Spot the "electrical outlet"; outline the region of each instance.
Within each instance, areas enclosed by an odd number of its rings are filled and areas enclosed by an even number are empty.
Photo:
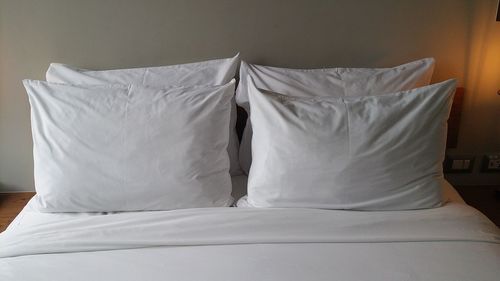
[[[490,155],[485,155],[483,158],[482,165],[482,169],[480,169],[484,172],[500,172],[500,154],[488,154]]]
[[[474,163],[474,156],[470,155],[447,155],[443,164],[444,172],[447,173],[470,173],[473,171]]]

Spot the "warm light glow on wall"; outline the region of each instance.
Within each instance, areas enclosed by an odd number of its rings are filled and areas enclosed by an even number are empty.
[[[490,95],[491,94],[497,93],[497,90],[500,89],[500,22],[492,21],[492,23],[489,31],[488,38],[485,38],[485,43],[483,48],[482,65],[482,69],[480,75],[479,83],[487,89],[491,89]]]
[[[500,150],[500,121],[500,97],[497,93],[500,89],[500,21],[496,21],[497,16],[498,4],[498,0],[490,0],[488,1],[476,1],[473,9],[471,12],[471,22],[469,46],[465,48],[467,58],[465,87],[466,91],[464,103],[467,108],[468,116],[464,116],[460,136],[463,141],[461,145],[463,150],[471,152],[488,150],[494,152]],[[477,136],[482,136],[480,140]]]
[[[495,94],[500,86],[500,22],[496,21],[495,18],[497,13],[492,13],[484,10],[483,15],[477,13],[473,19],[474,21],[472,31],[470,65],[470,77],[469,81],[474,90],[481,92],[480,95],[488,95]],[[483,91],[487,89],[497,89],[495,90],[491,90],[489,94]]]

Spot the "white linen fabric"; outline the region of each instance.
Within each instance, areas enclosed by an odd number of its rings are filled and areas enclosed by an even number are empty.
[[[32,255],[0,259],[0,280],[5,281],[68,281],[109,280],[132,281],[142,280],[155,281],[169,280],[184,281],[202,280],[207,281],[249,281],[262,280],[285,281],[301,281],[305,280],[326,281],[336,280],[351,281],[367,280],[374,281],[414,281],[431,280],[450,281],[463,280],[486,281],[496,280],[500,274],[500,270],[498,266],[500,246],[489,243],[463,241],[434,242],[362,243],[293,243],[220,245],[169,247],[157,247],[111,251],[67,253],[44,255]]]
[[[257,209],[221,208],[190,209],[167,211],[124,213],[90,217],[86,214],[38,213],[30,208],[31,201],[23,212],[22,222],[0,235],[0,280],[46,281],[73,280],[164,280],[234,280],[235,276],[240,280],[330,280],[334,277],[341,280],[407,280],[411,281],[422,280],[494,280],[500,273],[498,262],[500,250],[500,232],[485,216],[462,203],[450,203],[440,208],[411,211],[366,212],[307,209]],[[36,214],[43,220],[28,220],[26,216]]]
[[[239,53],[231,58],[210,60],[206,61],[191,63],[174,65],[150,67],[107,70],[90,70],[59,63],[51,63],[46,73],[46,78],[47,82],[78,84],[139,84],[151,87],[160,88],[199,85],[222,85],[228,83],[234,78],[240,62]]]
[[[464,200],[457,191],[448,181],[444,180],[441,191],[443,199],[443,203],[457,203],[466,204]],[[16,223],[23,224],[31,224],[35,223],[40,220],[38,212],[30,212],[31,207],[27,206],[25,213],[29,213],[29,215],[22,214],[18,215],[24,219],[19,218],[18,222],[16,222],[17,218],[13,221],[9,227],[15,227]],[[237,207],[242,208],[253,208],[253,206],[248,203],[248,195],[238,197],[241,198],[237,202]]]
[[[375,96],[338,98],[325,97],[309,98],[295,98],[258,90],[252,83],[248,84],[253,128],[252,150],[253,160],[248,183],[248,204],[255,207],[294,207],[369,210],[399,210],[437,207],[442,203],[441,188],[444,181],[442,170],[446,140],[447,122],[456,84],[456,80],[449,80],[441,83],[398,93]]]
[[[46,81],[55,83],[99,85],[100,84],[134,84],[163,89],[173,87],[203,85],[223,85],[229,82],[234,78],[240,62],[239,54],[231,58],[220,59],[184,64],[152,67],[106,70],[100,70],[98,71],[79,68],[64,64],[56,63],[51,63],[46,74]],[[231,167],[230,171],[231,175],[238,175],[242,173],[239,164],[238,156],[239,150],[239,143],[235,128],[236,124],[236,108],[233,100],[230,127],[230,139],[228,147],[228,151],[231,163]]]
[[[43,225],[56,222],[60,222],[64,220],[71,220],[75,218],[89,216],[114,214],[120,212],[93,212],[65,213],[43,213],[38,210],[38,199],[36,194],[27,204],[7,228],[8,230],[12,230],[16,228],[25,228],[37,225]],[[446,180],[442,191],[445,203],[458,203],[465,204],[465,202],[456,190],[447,181]],[[239,176],[231,177],[233,190],[232,195],[235,198],[243,197],[241,195],[246,194],[247,177],[244,174]],[[240,203],[246,201],[243,199],[238,203],[240,208]]]
[[[103,216],[89,216],[6,231],[0,235],[0,258],[13,257],[25,255],[115,250],[167,246],[186,246],[278,243],[360,243],[454,241],[473,241],[500,244],[500,234],[497,227],[475,209],[462,204],[450,203],[444,207],[406,212],[402,211],[382,212],[362,212],[315,209],[283,208],[269,209],[239,208],[212,208],[149,212],[128,212]]]
[[[273,67],[251,64],[242,61],[240,69],[240,81],[236,93],[236,102],[246,110],[249,116],[251,112],[248,95],[248,90],[249,77],[253,80],[257,88],[277,92],[287,96],[308,97],[324,96],[335,97],[355,97],[384,94],[407,90],[428,85],[432,76],[435,62],[433,58],[426,58],[391,68],[338,68],[316,69],[293,69]],[[241,140],[239,160],[243,171],[248,174],[251,163],[251,149],[252,127],[249,117]]]
[[[452,203],[440,208],[412,211],[366,212],[308,209],[259,209],[213,208],[149,212],[139,212],[87,217],[38,225],[0,234],[0,279],[5,281],[18,280],[28,281],[41,280],[151,280],[234,280],[235,276],[240,280],[333,280],[420,280],[495,280],[499,273],[498,258],[500,251],[500,232],[483,214],[463,204]]]
[[[232,202],[229,163],[227,152],[231,104],[235,84],[234,80],[224,86],[202,86],[161,90],[133,85],[111,85],[75,86],[38,81],[24,80],[31,106],[32,128],[34,145],[35,185],[40,210],[48,212],[84,212],[150,210],[164,210],[181,208],[229,206]]]

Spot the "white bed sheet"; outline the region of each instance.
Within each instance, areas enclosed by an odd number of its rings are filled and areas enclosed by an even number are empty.
[[[70,219],[79,217],[100,215],[113,214],[111,213],[42,213],[36,210],[36,199],[32,198],[19,214],[8,227],[9,230],[16,228],[40,224],[44,224],[57,221]],[[247,179],[249,178],[245,175],[238,176],[231,177],[233,189],[232,196],[236,199],[235,202],[240,198],[246,195]],[[465,203],[465,202],[456,190],[447,182],[443,189],[444,202],[450,202]]]
[[[369,280],[374,281],[402,281],[429,280],[452,281],[462,280],[493,281],[500,275],[498,247],[495,254],[489,244],[470,244],[459,242],[429,242],[424,244],[408,243],[387,243],[273,244],[194,246],[134,249],[115,251],[87,252],[64,254],[36,255],[0,260],[0,277],[2,281],[69,281],[105,281],[118,280],[123,281],[144,280],[209,281],[214,280],[223,281],[227,280],[252,281],[258,280],[281,281],[307,280],[326,281],[338,280],[345,281]]]
[[[27,206],[5,234],[0,235],[0,255],[32,253],[15,257],[0,258],[0,280],[126,280],[366,280],[495,280],[500,274],[500,238],[498,229],[483,215],[467,206],[453,188],[446,188],[444,192],[448,202],[444,207],[428,210],[389,212],[359,212],[297,209],[267,210],[218,208],[214,209],[192,209],[164,212],[141,212],[102,216],[94,214],[41,214]]]
[[[81,217],[113,214],[113,212],[85,213],[86,212],[76,213],[44,213],[37,211],[36,207],[38,204],[36,201],[36,194],[27,204],[7,228],[8,230],[42,224]],[[247,175],[231,176],[232,185],[233,189],[232,196],[237,200],[246,194]]]

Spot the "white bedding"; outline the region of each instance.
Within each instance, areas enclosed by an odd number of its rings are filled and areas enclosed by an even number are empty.
[[[0,280],[237,280],[488,280],[496,280],[500,273],[500,234],[498,228],[479,212],[458,201],[456,197],[443,207],[425,210],[380,212],[365,212],[310,209],[271,209],[215,208],[152,212],[137,212],[102,215],[81,214],[77,216],[69,214],[59,215],[58,220],[45,220],[41,223],[23,223],[26,217],[17,219],[17,225],[0,234]],[[33,212],[26,208],[25,215]]]
[[[36,197],[33,197],[8,227],[7,229],[22,228],[34,225],[43,224],[76,218],[78,217],[89,216],[113,214],[114,213],[42,213],[37,210],[37,206]],[[245,197],[240,202],[243,207],[244,205],[248,177],[245,175],[240,175],[231,177],[232,185],[232,196],[237,200],[240,198]],[[444,202],[453,202],[466,204],[465,202],[454,188],[446,181],[442,191],[443,193]]]
[[[29,256],[0,260],[0,280],[81,281],[118,280],[122,281],[143,280],[208,281],[213,280],[266,281],[321,280],[362,281],[398,281],[429,280],[452,281],[462,280],[495,281],[500,273],[498,268],[499,250],[486,243],[440,242],[428,242],[424,243],[375,243],[281,244],[230,245],[220,246],[193,246],[162,248],[161,247],[92,253],[54,254],[42,256]]]

